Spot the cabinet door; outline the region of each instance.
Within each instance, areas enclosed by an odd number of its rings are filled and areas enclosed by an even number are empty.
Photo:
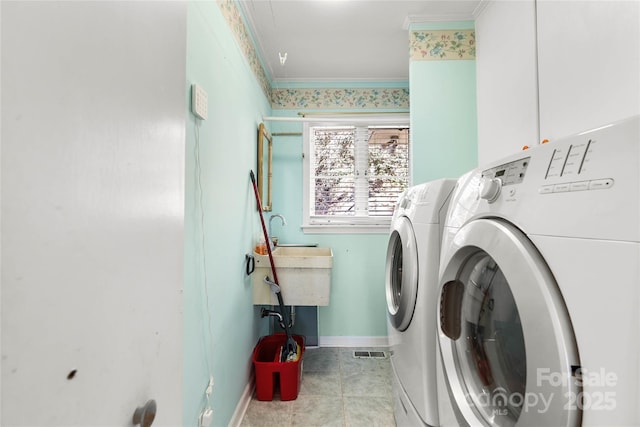
[[[539,52],[540,121],[540,137],[551,140],[593,128],[640,113],[640,1],[537,1]]]
[[[183,272],[186,2],[2,2],[2,411],[0,423],[4,426],[130,426],[135,409],[153,398],[158,405],[154,426],[182,425],[182,331],[181,312]]]
[[[490,2],[476,20],[477,56],[478,147],[479,164],[484,164],[511,154],[521,149],[523,145],[531,145],[538,143],[538,94],[536,68],[535,0],[524,0],[513,2]]]

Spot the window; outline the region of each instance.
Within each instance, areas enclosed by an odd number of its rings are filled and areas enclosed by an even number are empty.
[[[306,231],[344,232],[371,231],[387,232],[395,204],[399,196],[409,185],[409,127],[406,121],[396,119],[397,123],[381,124],[377,121],[353,123],[308,123],[305,127],[305,220],[304,227]]]

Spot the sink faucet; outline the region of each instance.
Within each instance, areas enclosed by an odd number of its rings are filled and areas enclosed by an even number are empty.
[[[273,237],[271,229],[271,225],[274,218],[278,218],[281,220],[282,226],[285,226],[286,225],[286,221],[283,215],[279,214],[272,214],[269,220],[269,237],[272,241],[270,242],[272,245],[273,248]]]

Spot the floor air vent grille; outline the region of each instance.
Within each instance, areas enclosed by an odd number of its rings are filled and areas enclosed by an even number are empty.
[[[353,353],[353,357],[356,358],[364,358],[381,359],[385,359],[387,356],[385,352],[381,351],[354,351]]]

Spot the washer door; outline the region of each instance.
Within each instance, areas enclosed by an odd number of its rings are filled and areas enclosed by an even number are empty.
[[[386,292],[387,308],[390,322],[394,328],[400,331],[406,330],[411,321],[416,303],[418,287],[418,262],[417,245],[413,228],[408,218],[401,216],[396,219],[388,242],[386,265]]]
[[[461,424],[497,426],[568,426],[579,425],[581,421],[580,367],[576,342],[566,307],[554,278],[539,252],[520,230],[501,220],[481,219],[468,223],[457,232],[452,245],[447,251],[441,274],[440,303],[438,310],[438,327],[443,366],[452,403]]]

